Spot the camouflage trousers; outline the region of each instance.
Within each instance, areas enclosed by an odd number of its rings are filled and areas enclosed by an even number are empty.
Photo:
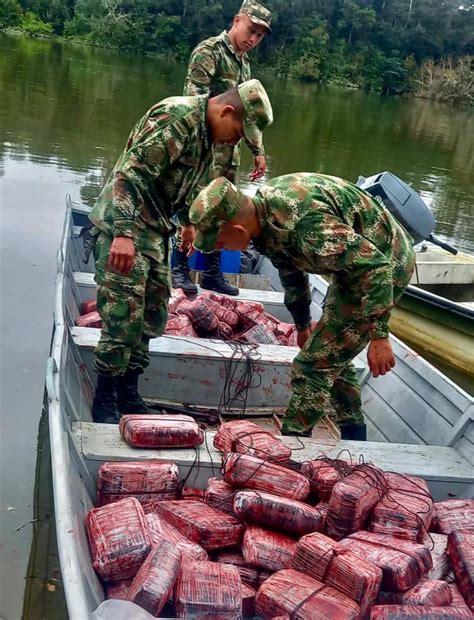
[[[325,414],[329,414],[339,426],[350,424],[362,424],[364,420],[358,376],[352,361],[369,343],[371,323],[360,314],[360,298],[351,291],[350,287],[342,285],[335,280],[330,286],[324,303],[322,316],[311,336],[293,362],[291,385],[293,392],[283,423],[283,430],[297,432],[307,431],[313,428]],[[395,301],[400,297],[408,284],[414,267],[414,253],[409,251],[404,260],[399,261],[394,270],[393,295]]]
[[[159,260],[137,251],[134,260],[133,267],[127,276],[121,275],[112,270],[108,264],[110,248],[113,238],[100,232],[94,250],[96,267],[97,299],[97,308],[102,320],[101,338],[95,350],[95,370],[100,374],[117,376],[123,374],[127,368],[143,371],[148,365],[148,347],[150,338],[160,336],[164,331],[167,320],[167,305],[171,287],[168,244],[168,238],[163,238],[162,255]]]

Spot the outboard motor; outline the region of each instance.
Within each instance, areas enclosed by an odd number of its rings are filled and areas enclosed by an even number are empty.
[[[456,249],[433,236],[435,225],[435,220],[431,211],[416,191],[398,177],[387,171],[367,178],[360,176],[356,185],[368,192],[379,202],[383,204],[394,217],[400,222],[413,238],[416,243],[426,240],[456,255]]]

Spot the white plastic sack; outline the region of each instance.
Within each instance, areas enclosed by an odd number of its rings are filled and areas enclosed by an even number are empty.
[[[153,616],[143,609],[135,604],[131,602],[121,600],[112,599],[103,601],[93,613],[90,620],[155,620]]]

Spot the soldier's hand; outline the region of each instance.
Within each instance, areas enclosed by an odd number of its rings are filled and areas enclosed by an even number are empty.
[[[265,156],[259,155],[254,158],[254,163],[255,167],[253,171],[250,173],[249,178],[252,181],[262,177],[265,174],[267,167]]]
[[[133,261],[135,256],[135,246],[132,238],[126,237],[115,237],[110,248],[109,261],[110,266],[118,273],[125,276],[129,273],[133,265]]]
[[[194,247],[193,245],[196,235],[196,231],[194,225],[190,225],[186,226],[181,226],[181,243],[178,249],[182,252],[187,252],[188,257],[192,255],[194,251]]]
[[[307,329],[303,331],[299,331],[297,334],[297,343],[300,349],[304,346],[306,342],[316,328],[317,324],[317,322],[312,320],[310,325]]]
[[[374,377],[378,377],[380,375],[384,375],[392,369],[395,365],[395,358],[391,344],[388,338],[372,340],[369,345],[367,356],[370,371],[371,371]]]

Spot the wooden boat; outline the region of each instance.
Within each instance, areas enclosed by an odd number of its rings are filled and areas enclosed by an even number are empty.
[[[93,570],[83,522],[85,514],[94,504],[96,474],[101,462],[115,460],[173,459],[178,463],[182,477],[192,470],[188,485],[204,487],[210,475],[219,475],[220,455],[212,446],[213,431],[206,431],[206,441],[199,450],[135,450],[121,440],[117,426],[92,423],[90,411],[93,390],[92,355],[100,330],[74,327],[81,301],[94,295],[93,267],[84,268],[82,261],[82,240],[75,238],[88,213],[83,207],[74,208],[68,203],[63,238],[58,255],[53,339],[46,377],[57,537],[63,583],[70,619],[85,620],[104,598],[102,586]],[[369,376],[362,354],[356,362],[363,385],[363,400],[371,441],[366,443],[314,438],[303,440],[303,448],[297,438],[283,438],[286,445],[299,449],[295,458],[302,461],[316,457],[322,452],[334,457],[342,450],[348,450],[355,459],[363,458],[389,470],[417,475],[427,480],[435,499],[471,496],[474,490],[473,451],[474,437],[474,407],[472,398],[398,339],[392,338],[398,364],[392,373],[376,380]],[[220,400],[225,369],[231,367],[236,378],[248,370],[249,355],[225,343],[200,339],[163,337],[150,342],[151,363],[142,383],[145,397],[216,408]],[[296,349],[290,347],[260,346],[252,354],[254,368],[261,384],[247,393],[249,413],[259,414],[282,410],[289,399],[289,372]],[[269,310],[283,318],[286,312],[279,293],[246,290],[241,296],[261,300]],[[324,288],[313,287],[313,313],[317,316]],[[262,273],[269,267],[262,263]]]

